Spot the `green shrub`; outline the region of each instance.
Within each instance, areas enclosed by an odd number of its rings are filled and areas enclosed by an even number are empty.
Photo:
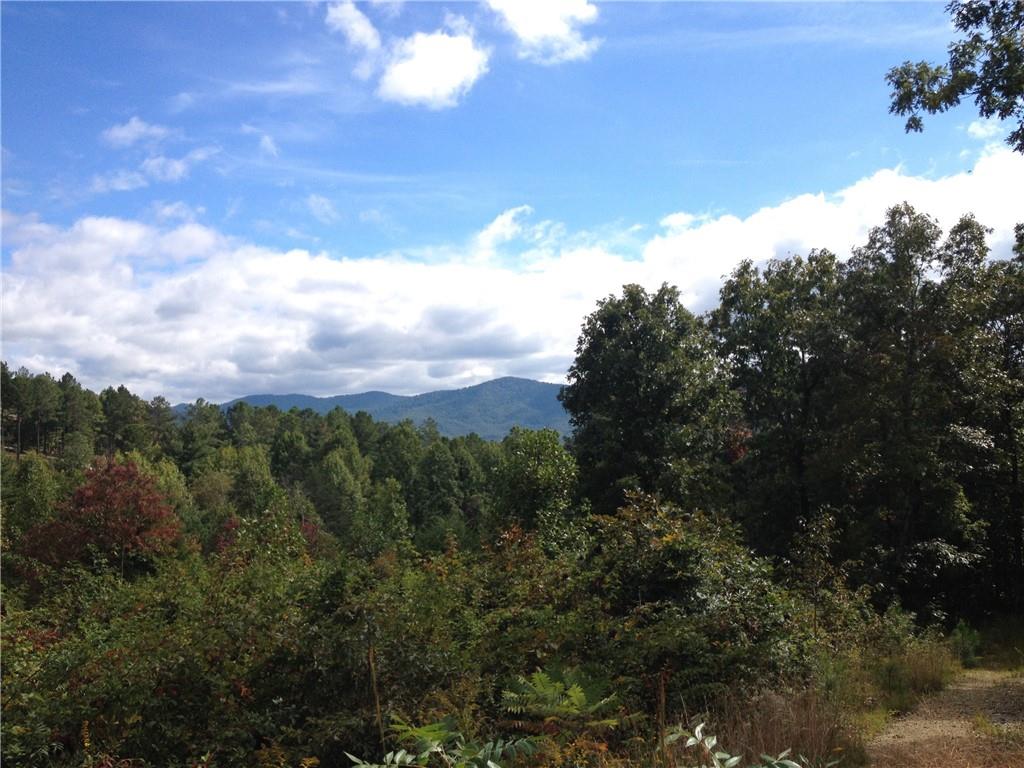
[[[955,666],[951,653],[945,645],[932,639],[921,639],[910,644],[905,652],[883,658],[875,668],[876,681],[883,695],[883,701],[888,709],[898,712],[906,712],[913,708],[923,695],[941,690],[953,675]]]
[[[966,669],[977,666],[978,660],[977,654],[980,647],[980,635],[978,631],[971,628],[962,618],[948,637],[951,650],[954,655]]]
[[[986,668],[1017,670],[1024,670],[1024,617],[1011,616],[998,618],[982,628],[979,652],[981,662]]]
[[[531,738],[499,739],[480,744],[476,744],[468,740],[447,721],[416,727],[410,725],[399,719],[392,727],[396,740],[409,746],[411,750],[401,749],[387,753],[380,763],[367,762],[346,752],[357,768],[427,768],[432,765],[441,768],[501,768],[497,761],[510,761],[519,756],[532,755],[536,749],[535,742]]]

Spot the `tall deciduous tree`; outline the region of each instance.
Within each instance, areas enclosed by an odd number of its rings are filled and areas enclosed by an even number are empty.
[[[734,387],[740,394],[745,422],[738,427],[736,456],[737,483],[747,491],[737,499],[759,544],[778,553],[787,547],[798,518],[809,521],[813,509],[824,502],[816,478],[816,467],[827,439],[826,426],[822,422],[829,378],[836,362],[839,268],[833,253],[813,251],[807,259],[797,257],[771,262],[761,271],[748,261],[742,264],[722,286],[720,306],[710,316],[721,356],[730,363]]]
[[[836,400],[833,462],[844,470],[845,491],[856,509],[861,541],[871,543],[872,579],[898,589],[914,608],[924,608],[955,584],[977,555],[979,540],[975,514],[955,470],[954,451],[958,412],[955,395],[962,369],[957,360],[957,327],[962,309],[937,277],[950,270],[971,269],[985,258],[984,240],[975,223],[963,221],[943,244],[941,228],[931,219],[905,204],[889,209],[885,224],[872,230],[866,245],[856,250],[846,266],[842,287],[844,359]]]
[[[417,472],[414,488],[414,502],[410,510],[412,519],[417,528],[425,528],[435,523],[459,516],[463,495],[459,480],[459,468],[448,445],[444,440],[438,439],[429,446],[423,454]]]
[[[60,478],[46,458],[34,451],[27,451],[14,468],[4,467],[2,503],[3,507],[3,533],[7,541],[16,541],[25,530],[45,522],[55,515],[61,494]]]
[[[528,529],[535,527],[538,514],[544,511],[562,513],[570,506],[576,490],[577,474],[576,463],[572,456],[562,445],[558,433],[551,429],[533,430],[514,427],[502,443],[501,458],[495,472],[496,508],[504,523],[514,522]]]
[[[370,454],[373,464],[373,481],[381,482],[390,477],[396,479],[401,485],[407,506],[411,511],[415,505],[415,487],[418,469],[424,449],[415,427],[411,421],[405,420],[393,426],[381,425],[382,433],[376,444],[374,452]]]
[[[354,450],[337,446],[325,454],[318,464],[310,482],[310,496],[327,529],[337,536],[348,536],[351,525],[365,503],[366,496],[370,483],[368,462]]]
[[[652,492],[687,506],[713,504],[721,492],[721,453],[725,432],[734,410],[727,377],[716,355],[710,335],[701,322],[680,303],[678,289],[665,285],[651,295],[639,285],[626,285],[621,297],[610,296],[599,302],[597,310],[586,319],[577,345],[575,361],[568,372],[569,383],[559,395],[574,428],[572,442],[580,473],[581,490],[593,503],[596,511],[610,512],[623,503],[625,491],[635,489]]]
[[[958,372],[954,394],[958,411],[956,425],[960,446],[957,456],[957,470],[988,527],[988,551],[992,596],[1003,604],[1024,607],[1024,497],[1021,480],[1022,448],[1024,444],[1024,251],[1012,259],[979,262],[969,274],[951,273],[943,281],[956,322],[953,348]],[[978,240],[985,232],[975,232],[971,239]]]
[[[133,463],[110,463],[87,472],[85,483],[75,491],[72,501],[54,520],[35,527],[25,534],[25,548],[28,554],[45,563],[59,567],[75,561],[87,561],[91,555],[102,555],[124,575],[130,570],[145,566],[151,557],[168,552],[180,535],[180,522],[156,487],[153,479],[142,473]]]
[[[380,483],[373,484],[365,504],[357,509],[351,528],[349,541],[353,549],[362,556],[373,558],[386,551],[403,550],[408,549],[411,544],[408,516],[400,485],[396,480],[390,478]]]

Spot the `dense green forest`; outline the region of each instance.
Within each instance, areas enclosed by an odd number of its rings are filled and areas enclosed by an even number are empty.
[[[1024,225],[1011,259],[989,259],[985,227],[968,215],[945,234],[929,216],[903,205],[895,207],[846,262],[825,251],[740,267],[724,282],[716,309],[696,317],[668,284],[653,292],[629,284],[586,317],[562,399],[574,430],[566,442],[553,430],[514,429],[501,441],[442,436],[432,422],[385,424],[364,413],[212,405],[199,399],[180,420],[163,397],[145,401],[122,386],[93,393],[72,376],[3,369],[3,760],[9,766],[343,766],[423,742],[448,766],[673,764],[674,726],[699,713],[747,747],[736,709],[769,710],[782,695],[792,719],[813,709],[827,732],[811,745],[806,730],[777,728],[782,746],[799,746],[810,764],[859,764],[853,715],[902,709],[942,676],[948,647],[935,634],[953,630],[954,649],[970,654],[968,627],[1024,609],[1024,504],[1020,469],[1024,428]],[[400,752],[385,762],[417,765],[417,754]]]

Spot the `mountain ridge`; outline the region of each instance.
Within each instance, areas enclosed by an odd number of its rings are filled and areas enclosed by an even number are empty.
[[[280,394],[254,394],[236,398],[220,405],[225,411],[240,401],[256,407],[276,406],[283,411],[307,408],[324,415],[338,406],[352,415],[361,410],[368,413],[376,420],[394,423],[408,418],[419,424],[432,418],[442,434],[451,437],[475,433],[484,438],[494,440],[502,439],[514,425],[532,429],[551,428],[566,436],[571,431],[568,416],[557,397],[562,385],[517,377],[507,376],[463,388],[433,391],[414,395],[396,395],[378,390],[351,394],[320,397],[298,393]],[[183,415],[187,412],[188,404],[174,405],[175,412]]]

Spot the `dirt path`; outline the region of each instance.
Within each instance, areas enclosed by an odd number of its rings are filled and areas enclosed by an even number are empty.
[[[1003,671],[971,670],[966,672],[945,690],[925,700],[915,712],[894,722],[868,746],[874,768],[1024,768],[1024,676]]]

